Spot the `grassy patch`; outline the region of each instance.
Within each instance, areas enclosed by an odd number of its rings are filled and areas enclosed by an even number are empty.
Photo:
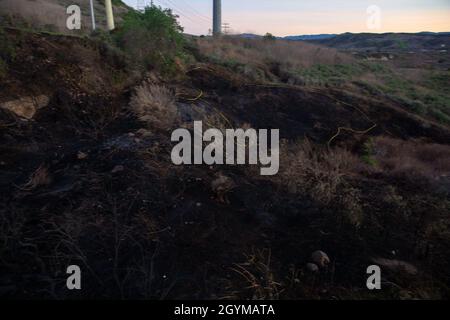
[[[433,73],[423,81],[416,81],[405,79],[393,73],[381,77],[381,83],[377,86],[380,91],[385,93],[389,96],[405,105],[409,111],[422,116],[426,116],[434,119],[443,124],[450,124],[450,97],[447,93],[449,83],[449,77],[448,73]]]
[[[354,64],[343,64],[329,65],[319,64],[308,68],[300,70],[296,74],[302,78],[306,84],[338,85],[344,82],[348,81],[357,76],[362,75],[363,71],[362,65]]]

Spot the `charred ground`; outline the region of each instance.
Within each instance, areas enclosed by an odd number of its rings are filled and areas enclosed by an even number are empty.
[[[447,124],[430,115],[422,115],[411,111],[409,102],[383,92],[371,82],[360,81],[361,61],[333,51],[332,58],[356,67],[357,71],[329,74],[320,69],[317,82],[313,61],[296,74],[286,74],[290,69],[277,63],[245,64],[237,54],[231,62],[206,53],[209,39],[192,39],[186,49],[192,57],[190,63],[175,61],[176,72],[169,78],[155,70],[136,75],[125,57],[98,39],[42,34],[6,29],[3,35],[15,49],[4,76],[0,78],[0,104],[16,100],[18,108],[0,108],[0,295],[11,298],[106,298],[201,299],[224,298],[265,299],[354,299],[449,298],[449,251],[450,247],[449,210],[450,133]],[[189,127],[193,120],[201,120],[213,127],[279,128],[283,143],[279,176],[262,178],[253,167],[173,166],[170,159],[172,128],[157,129],[139,119],[129,105],[135,89],[142,81],[167,88],[174,96],[179,118],[174,125]],[[383,291],[370,293],[366,288],[366,267],[385,258]],[[77,263],[83,270],[83,290],[77,294],[65,289],[66,266]],[[210,186],[219,172],[233,180],[236,186],[227,193],[228,203],[221,203]],[[332,264],[318,273],[311,273],[306,267],[312,252],[322,250],[329,255]],[[47,103],[37,108],[31,117],[18,116],[24,97],[47,97]],[[234,51],[242,40],[225,39],[213,52]],[[415,272],[409,273],[401,268],[412,264]],[[335,81],[342,76],[350,81]],[[337,63],[325,61],[328,67]]]

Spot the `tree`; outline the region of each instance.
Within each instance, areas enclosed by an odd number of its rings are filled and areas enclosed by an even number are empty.
[[[264,40],[271,41],[275,41],[276,39],[276,37],[272,34],[268,32],[268,33],[265,34],[263,38]]]

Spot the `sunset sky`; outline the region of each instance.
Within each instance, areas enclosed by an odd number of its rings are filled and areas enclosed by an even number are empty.
[[[307,34],[355,32],[391,32],[450,31],[450,0],[309,0],[222,0],[223,12],[223,22],[229,23],[233,33],[251,33],[262,34],[269,32],[279,36]],[[207,34],[211,27],[212,7],[212,0],[155,0],[155,4],[174,9],[174,12],[180,15],[180,21],[186,33],[197,34]],[[368,17],[367,8],[372,5],[377,5],[381,10],[381,29],[368,29],[367,24]],[[125,0],[126,3],[132,6],[136,6],[137,0]]]

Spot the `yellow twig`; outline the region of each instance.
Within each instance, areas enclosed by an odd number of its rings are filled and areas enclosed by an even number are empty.
[[[201,98],[203,95],[204,94],[203,91],[200,90],[200,92],[196,97],[192,98],[183,98],[184,100],[191,101],[195,101]],[[176,96],[181,96],[181,94],[177,94]]]
[[[203,96],[203,91],[200,91],[199,95],[194,98],[189,98],[185,100],[191,101],[195,101],[199,99]]]
[[[369,132],[375,128],[376,126],[377,128],[377,124],[374,124],[374,125],[366,130],[363,131],[355,130],[351,128],[343,127],[339,127],[337,132],[328,142],[328,148],[330,148],[331,142],[339,136],[343,130],[358,134],[365,134]]]

